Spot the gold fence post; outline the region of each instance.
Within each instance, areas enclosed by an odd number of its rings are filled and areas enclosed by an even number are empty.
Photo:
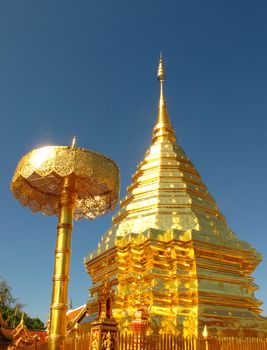
[[[208,337],[208,329],[206,325],[205,324],[202,334],[205,344],[205,350],[209,350]]]

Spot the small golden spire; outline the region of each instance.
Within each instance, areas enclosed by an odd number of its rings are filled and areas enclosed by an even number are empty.
[[[163,86],[164,80],[165,82],[166,76],[163,61],[162,53],[160,53],[160,58],[158,70],[157,77],[160,82],[160,97],[158,109],[158,123],[160,122],[164,122],[170,124],[167,108],[165,101]]]
[[[76,136],[74,136],[72,140],[72,142],[71,147],[75,147],[76,145]]]
[[[160,83],[160,95],[158,107],[157,123],[155,127],[154,126],[153,137],[153,142],[163,137],[168,139],[171,141],[175,142],[176,140],[173,129],[172,128],[169,117],[165,100],[164,93],[163,85],[166,78],[166,75],[163,60],[162,54],[160,52],[160,58],[158,70],[157,75],[157,77]]]

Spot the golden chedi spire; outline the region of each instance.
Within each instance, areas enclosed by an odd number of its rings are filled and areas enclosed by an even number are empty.
[[[174,134],[174,131],[171,125],[169,117],[166,103],[164,93],[164,82],[166,78],[165,69],[164,67],[162,54],[160,54],[160,58],[158,70],[157,77],[160,83],[160,95],[158,107],[157,123],[156,124],[153,131],[153,137],[152,141],[155,142],[159,139],[166,139],[175,142],[176,138]]]
[[[168,113],[164,95],[165,70],[161,56],[157,75],[160,83],[160,96],[156,124],[153,130],[152,143],[146,152],[144,158],[138,165],[126,194],[120,203],[120,208],[114,216],[112,226],[105,233],[98,244],[98,249],[85,258],[86,269],[93,279],[92,295],[106,273],[116,289],[114,305],[114,316],[123,332],[128,329],[135,311],[131,299],[137,297],[137,292],[131,296],[131,285],[141,276],[147,289],[144,292],[145,298],[150,301],[149,310],[151,331],[175,334],[181,332],[185,335],[197,335],[206,323],[211,334],[233,335],[241,329],[244,335],[255,336],[259,330],[266,333],[266,322],[260,322],[260,302],[254,297],[254,291],[257,287],[252,281],[251,274],[261,259],[260,255],[246,242],[239,240],[227,224],[225,219],[194,166],[181,147],[177,143]],[[89,307],[97,311],[97,303]]]
[[[164,84],[166,77],[162,54],[160,58],[157,76],[160,83],[160,96],[158,106],[157,119],[153,130],[151,147],[146,152],[144,160],[137,166],[137,170],[132,179],[132,183],[127,189],[127,196],[121,201],[120,209],[113,218],[113,230],[116,230],[116,236],[124,236],[127,231],[131,228],[132,232],[137,233],[144,232],[146,229],[153,228],[161,230],[165,230],[170,228],[182,230],[193,229],[199,229],[202,221],[205,225],[207,217],[216,222],[212,224],[215,228],[223,222],[227,230],[227,234],[230,234],[230,230],[225,223],[224,218],[217,206],[214,200],[209,193],[200,176],[194,166],[188,158],[183,150],[176,142],[176,137],[170,121],[164,94]]]

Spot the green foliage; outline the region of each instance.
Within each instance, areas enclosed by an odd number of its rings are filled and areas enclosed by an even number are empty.
[[[11,293],[11,289],[7,282],[0,277],[0,305],[9,306],[11,307],[18,303],[17,299],[14,298]]]
[[[38,317],[32,318],[25,314],[25,323],[28,329],[39,330],[44,330],[45,328],[44,324]]]
[[[11,292],[11,289],[7,282],[0,277],[0,312],[2,313],[3,319],[7,321],[8,327],[15,328],[19,323],[22,317],[23,312],[24,314],[24,320],[26,327],[30,330],[41,330],[45,329],[44,323],[38,318],[32,318],[23,311],[23,307],[24,305],[19,302],[16,298],[14,298]]]

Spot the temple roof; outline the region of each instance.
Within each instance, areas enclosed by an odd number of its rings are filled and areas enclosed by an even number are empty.
[[[116,240],[131,234],[139,234],[151,229],[156,229],[161,231],[174,230],[184,231],[191,230],[200,231],[212,236],[219,236],[224,240],[237,240],[235,235],[228,226],[225,219],[194,166],[181,147],[176,141],[175,132],[171,124],[164,93],[164,84],[166,76],[162,57],[161,55],[158,70],[158,79],[160,83],[160,94],[156,122],[153,131],[151,144],[133,176],[131,185],[127,188],[127,193],[120,203],[120,208],[113,218],[112,227],[104,234],[96,252],[90,255],[90,259],[116,245]]]
[[[76,322],[80,322],[80,320],[84,317],[85,317],[87,310],[87,305],[85,304],[80,306],[79,307],[74,309],[68,310],[67,315],[68,322],[70,326],[70,327],[74,325],[75,325]]]

